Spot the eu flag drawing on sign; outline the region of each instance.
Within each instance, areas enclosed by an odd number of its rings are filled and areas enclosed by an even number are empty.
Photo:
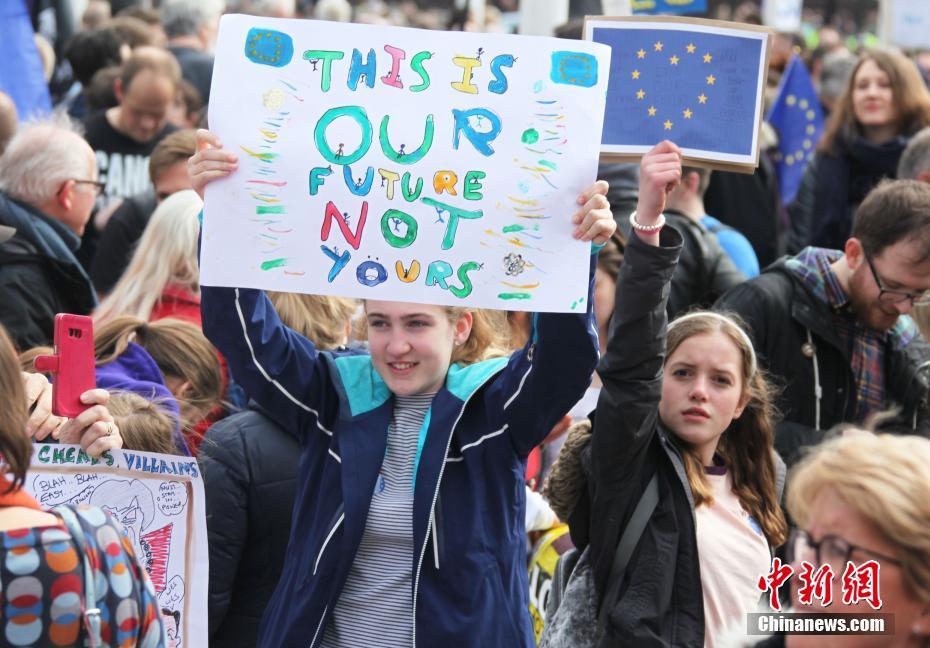
[[[812,156],[823,130],[823,117],[816,91],[809,75],[800,57],[794,54],[783,75],[777,96],[766,119],[779,134],[779,145],[775,160],[782,201],[787,204],[793,201],[797,192],[808,161]]]
[[[663,139],[669,139],[685,149],[691,149],[691,156],[754,165],[765,73],[765,51],[767,34],[760,32],[741,32],[731,29],[696,28],[688,23],[646,23],[617,21],[594,24],[590,31],[592,41],[609,45],[612,49],[605,119],[602,137],[602,151],[610,153],[613,145],[626,147],[624,151],[644,152]]]

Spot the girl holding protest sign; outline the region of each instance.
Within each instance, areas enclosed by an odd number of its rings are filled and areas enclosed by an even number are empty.
[[[263,292],[254,289],[202,287],[203,330],[225,356],[238,383],[283,427],[299,431],[304,445],[292,529],[283,574],[262,622],[260,646],[532,646],[534,642],[528,611],[523,474],[527,455],[585,392],[598,357],[590,285],[585,313],[535,315],[530,342],[510,357],[483,359],[490,334],[469,309],[371,300],[365,304],[370,356],[318,351],[308,340],[282,325]],[[616,230],[606,197],[607,183],[597,182],[578,198],[574,237],[602,244]],[[208,132],[200,131],[200,149],[189,164],[193,188],[202,193],[207,183],[236,169],[236,159]]]
[[[550,646],[712,646],[718,630],[754,608],[759,598],[756,581],[769,571],[770,551],[784,541],[787,527],[779,505],[770,387],[759,369],[749,337],[732,318],[713,312],[692,312],[667,325],[666,301],[683,239],[674,228],[663,228],[665,199],[681,178],[681,151],[676,145],[664,141],[645,155],[641,163],[639,202],[631,220],[634,231],[624,252],[606,355],[597,369],[602,381],[590,447],[589,501],[577,504],[569,521],[576,545],[587,548],[572,577],[587,563],[595,585],[597,605],[581,608],[570,583],[561,606],[576,610],[573,618],[560,607],[546,636]],[[592,612],[587,623],[571,623],[586,612]]]

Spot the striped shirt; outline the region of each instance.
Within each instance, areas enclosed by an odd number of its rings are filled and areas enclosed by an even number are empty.
[[[347,580],[324,633],[322,648],[349,648],[381,646],[395,648],[412,647],[413,609],[412,602],[413,542],[412,519],[414,466],[420,430],[435,393],[408,396],[395,396],[393,418],[388,430],[386,453],[371,502],[362,539]]]

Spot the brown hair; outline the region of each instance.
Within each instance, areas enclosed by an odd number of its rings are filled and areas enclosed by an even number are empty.
[[[122,65],[120,78],[124,92],[128,92],[132,80],[140,73],[145,70],[150,70],[155,74],[169,79],[176,88],[181,78],[181,72],[180,67],[173,55],[166,51],[156,47],[144,46],[135,49],[129,59]]]
[[[727,336],[740,352],[741,359],[743,396],[749,399],[740,417],[732,421],[721,437],[717,449],[732,477],[733,489],[745,510],[759,523],[771,547],[782,545],[787,535],[787,525],[776,494],[776,475],[773,448],[775,411],[773,386],[757,365],[754,353],[747,336],[735,316],[709,312],[691,313],[670,325],[668,330],[666,359],[670,358],[684,340],[694,336],[719,332]],[[705,476],[703,463],[698,455],[677,438],[673,437],[681,449],[686,471],[696,506],[713,503],[711,487]]]
[[[618,228],[605,244],[598,252],[597,267],[607,274],[615,283],[619,280],[619,272],[623,260],[626,242],[623,236]]]
[[[126,15],[121,13],[107,22],[104,27],[112,30],[117,36],[121,42],[126,44],[133,50],[140,47],[155,45],[155,35],[151,26],[143,20],[137,17]]]
[[[346,324],[350,323],[358,308],[358,302],[354,299],[326,296],[268,291],[267,294],[283,323],[310,340],[321,350],[333,349],[346,343]]]
[[[683,178],[690,173],[694,173],[698,175],[699,181],[697,189],[697,196],[703,197],[709,185],[711,174],[711,170],[703,167],[683,166],[681,177]]]
[[[930,184],[915,180],[895,180],[885,179],[869,192],[856,212],[850,236],[859,240],[865,253],[874,256],[881,255],[885,249],[902,241],[913,241],[918,244],[919,258],[911,262],[921,263],[930,257]]]
[[[178,377],[190,382],[191,390],[182,398],[178,398],[182,416],[182,427],[188,430],[194,426],[213,408],[221,403],[223,391],[223,381],[216,350],[197,327],[187,322],[170,318],[163,319],[150,323],[131,316],[120,316],[100,326],[95,332],[95,354],[98,366],[113,361],[126,350],[130,342],[135,342],[149,353],[165,377]]]
[[[13,344],[4,327],[0,324],[0,400],[0,410],[3,414],[0,418],[0,469],[13,475],[11,491],[22,486],[31,461],[32,445],[26,434],[26,428],[28,419],[26,397],[23,385],[23,379],[18,365],[16,353]]]
[[[914,63],[899,53],[880,49],[872,49],[864,53],[849,75],[844,92],[839,98],[830,116],[817,149],[822,152],[834,154],[838,152],[836,145],[842,131],[847,128],[852,128],[861,135],[862,131],[855,117],[853,106],[853,93],[856,77],[862,65],[868,61],[872,61],[888,76],[892,90],[892,99],[895,106],[897,133],[908,134],[930,125],[930,95]]]
[[[122,390],[110,391],[110,398],[107,406],[114,419],[124,441],[124,449],[169,454],[179,454],[172,440],[176,423],[171,414],[156,401],[149,400],[136,393]]]
[[[172,133],[160,141],[154,148],[149,159],[149,174],[153,184],[168,169],[175,164],[182,161],[186,161],[196,153],[196,129],[183,129]]]

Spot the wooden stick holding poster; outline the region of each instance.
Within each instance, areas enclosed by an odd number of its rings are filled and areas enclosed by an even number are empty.
[[[203,484],[197,460],[189,457],[123,450],[105,452],[99,459],[92,459],[77,445],[51,444],[34,444],[33,455],[24,489],[35,497],[41,506],[49,509],[62,504],[98,506],[107,511],[122,524],[131,540],[139,561],[147,570],[152,581],[172,646],[208,646],[207,612],[208,556]]]
[[[227,15],[221,21],[209,114],[211,129],[242,160],[236,174],[208,185],[204,214],[201,283],[449,305],[565,312],[578,308],[586,295],[589,246],[571,238],[575,199],[596,177],[610,48],[590,43],[538,37],[428,31],[403,28]]]
[[[693,18],[671,17],[635,17],[586,17],[584,38],[612,47],[608,96],[601,146],[602,161],[624,161],[638,158],[662,139],[672,140],[681,147],[687,164],[752,174],[758,164],[760,131],[762,123],[763,100],[772,36],[769,28]]]

